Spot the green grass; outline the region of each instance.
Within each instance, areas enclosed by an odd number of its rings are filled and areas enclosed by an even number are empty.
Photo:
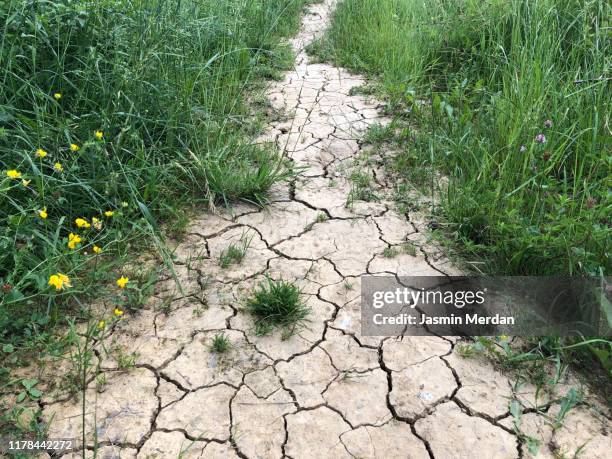
[[[608,251],[612,233],[609,218],[612,213],[610,189],[610,119],[612,95],[610,88],[610,21],[612,6],[603,0],[345,0],[338,4],[328,33],[309,48],[316,56],[374,77],[368,91],[385,100],[394,120],[390,128],[374,127],[365,139],[384,148],[388,144],[400,153],[387,159],[388,171],[396,177],[396,197],[403,207],[414,201],[410,193],[415,185],[432,196],[436,205],[431,210],[453,247],[487,274],[524,275],[610,275],[611,262]],[[612,374],[612,342],[604,340],[571,340],[547,337],[536,340],[529,358],[562,361],[605,376],[608,383]]]
[[[0,269],[0,387],[10,379],[7,368],[20,364],[22,353],[36,354],[40,351],[60,355],[68,346],[56,332],[72,318],[84,318],[90,304],[105,299],[132,308],[146,300],[151,273],[137,263],[122,267],[133,253],[150,253],[152,245],[168,266],[171,262],[163,237],[185,226],[186,207],[239,200],[265,205],[267,192],[272,185],[293,175],[291,168],[272,147],[251,144],[262,124],[262,117],[252,115],[263,78],[276,77],[293,63],[292,50],[280,40],[296,31],[305,0],[60,0],[56,1],[6,0],[0,4]],[[123,274],[130,278],[129,287],[122,291],[115,282]],[[70,282],[58,283],[58,272]],[[57,287],[48,284],[55,278]]]
[[[213,338],[211,346],[211,351],[220,354],[226,352],[231,347],[231,343],[228,337],[223,333],[217,333]]]
[[[283,281],[275,281],[269,278],[264,282],[262,282],[247,301],[247,310],[255,317],[256,333],[263,336],[278,327],[283,329],[283,336],[289,336],[306,321],[308,315],[311,311],[303,302],[299,288],[291,283]]]
[[[349,180],[351,187],[351,189],[347,198],[347,205],[350,206],[356,201],[374,201],[378,199],[376,195],[372,190],[370,174],[357,170],[353,170],[349,176]]]
[[[229,244],[227,248],[222,251],[219,256],[219,265],[224,269],[228,267],[233,264],[240,264],[244,258],[253,238],[253,235],[249,236],[243,234],[239,242]]]
[[[576,274],[602,275],[611,272],[609,255],[611,199],[609,194],[610,52],[609,26],[610,4],[602,0],[494,0],[483,2],[468,0],[345,0],[338,5],[330,32],[311,51],[347,67],[376,76],[403,132],[396,136],[403,151],[390,165],[403,178],[417,179],[424,188],[437,188],[436,170],[449,178],[449,185],[439,190],[444,217],[451,225],[450,231],[469,255],[485,261],[490,272],[515,275]],[[373,139],[388,139],[388,132],[379,129],[370,133]]]
[[[383,251],[382,255],[386,258],[394,258],[399,255],[399,251],[394,247],[386,247]]]

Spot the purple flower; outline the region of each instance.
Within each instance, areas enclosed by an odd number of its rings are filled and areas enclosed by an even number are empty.
[[[553,125],[553,121],[549,119],[548,119],[544,122],[544,126],[547,128],[551,128]]]
[[[527,149],[528,148],[524,145],[521,145],[520,150],[521,153],[525,152]]]
[[[535,137],[535,141],[543,144],[547,142],[546,136],[544,134],[540,133]]]

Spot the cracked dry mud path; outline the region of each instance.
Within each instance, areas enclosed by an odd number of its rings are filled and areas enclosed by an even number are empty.
[[[563,427],[554,431],[535,410],[535,387],[518,387],[484,360],[459,358],[455,339],[436,337],[373,338],[360,336],[359,312],[360,276],[365,274],[440,275],[458,273],[425,238],[425,225],[417,214],[401,215],[394,210],[390,186],[375,154],[362,163],[365,149],[360,140],[368,125],[387,122],[380,114],[378,102],[351,95],[351,89],[364,84],[362,78],[326,64],[310,63],[303,47],[325,29],[334,0],[310,6],[298,35],[291,41],[297,55],[296,67],[268,89],[273,108],[286,111],[289,119],[273,124],[261,141],[274,141],[296,165],[308,167],[298,179],[274,188],[271,205],[264,210],[243,204],[203,216],[190,224],[188,236],[176,249],[178,274],[185,289],[179,293],[171,277],[159,283],[152,303],[139,314],[121,321],[114,330],[106,347],[137,355],[134,367],[121,371],[117,351],[102,360],[105,382],[90,381],[86,419],[87,449],[92,451],[96,432],[100,458],[177,458],[182,450],[184,458],[464,458],[481,457],[500,458],[535,457],[519,445],[508,403],[514,397],[525,406],[523,430],[544,443],[537,458],[554,457],[547,444],[570,454],[586,442],[582,457],[604,457],[612,446],[607,435],[608,420],[595,417],[587,404],[571,411]],[[244,300],[265,275],[294,282],[302,289],[311,313],[307,327],[285,341],[276,334],[258,338],[253,332],[253,320],[241,308]],[[45,419],[52,419],[49,438],[81,437],[80,401],[47,392],[42,403]],[[370,202],[356,200],[347,207],[352,188],[347,176],[356,168],[372,177],[371,190],[379,199]],[[247,233],[252,239],[243,262],[223,270],[217,262],[221,251]],[[210,352],[211,339],[222,330],[233,344],[228,353],[220,355]],[[387,259],[382,251],[410,241],[418,250]],[[78,452],[63,457],[81,457]]]

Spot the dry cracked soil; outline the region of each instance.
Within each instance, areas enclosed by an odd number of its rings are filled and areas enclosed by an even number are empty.
[[[179,291],[170,277],[159,282],[152,303],[138,314],[120,320],[108,339],[108,347],[122,348],[136,357],[133,365],[125,370],[113,352],[101,364],[104,382],[92,380],[87,391],[87,406],[84,427],[79,398],[47,391],[41,403],[44,418],[51,421],[50,438],[80,438],[83,427],[87,437],[86,452],[91,457],[97,436],[99,458],[355,458],[425,458],[448,459],[487,457],[493,459],[578,457],[593,458],[610,457],[609,419],[596,413],[597,402],[581,404],[569,412],[561,427],[551,421],[560,408],[552,395],[539,413],[535,386],[519,385],[484,359],[460,357],[456,338],[434,336],[389,338],[360,336],[360,275],[448,275],[460,273],[427,238],[424,220],[418,213],[398,214],[392,201],[392,186],[375,153],[368,154],[360,139],[371,124],[388,122],[381,114],[382,104],[350,91],[366,83],[361,77],[331,65],[311,62],[303,48],[325,29],[335,0],[309,5],[299,33],[291,42],[297,56],[294,69],[267,89],[272,107],[287,114],[286,118],[271,125],[259,141],[275,143],[295,165],[306,167],[300,176],[273,189],[270,205],[264,209],[242,204],[201,215],[190,223],[187,238],[176,247],[177,271],[184,289]],[[308,324],[286,340],[277,333],[256,337],[252,319],[241,307],[247,294],[267,276],[297,283],[311,311]],[[223,269],[218,262],[221,251],[246,236],[251,240],[243,262]],[[349,176],[356,168],[371,178],[367,191],[378,197],[370,202],[357,199]],[[222,355],[211,351],[212,338],[223,331],[232,346]],[[416,249],[412,252],[400,251],[396,257],[383,256],[384,250],[408,243]],[[509,409],[512,399],[521,403],[523,414],[519,428]],[[518,440],[522,437],[539,441],[537,453]],[[580,384],[572,375],[557,388]],[[81,457],[80,451],[62,457]]]

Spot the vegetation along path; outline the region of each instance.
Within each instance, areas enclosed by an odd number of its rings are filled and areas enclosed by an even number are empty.
[[[577,451],[589,458],[604,457],[611,447],[605,420],[595,415],[596,396],[588,396],[569,412],[566,391],[581,384],[570,375],[556,384],[556,392],[539,393],[533,383],[518,384],[483,358],[464,358],[459,340],[439,337],[372,338],[360,336],[360,276],[366,274],[447,275],[459,272],[426,239],[426,221],[415,212],[405,215],[396,212],[390,186],[375,154],[359,141],[369,126],[385,122],[378,103],[353,93],[365,80],[340,68],[310,62],[304,47],[323,32],[335,0],[311,5],[292,44],[297,56],[295,68],[268,89],[272,106],[287,113],[287,119],[274,123],[260,141],[274,141],[297,166],[306,168],[294,181],[275,187],[269,207],[263,209],[243,204],[201,216],[190,224],[187,237],[176,249],[177,269],[183,288],[178,290],[172,277],[158,284],[154,300],[140,314],[120,320],[104,346],[116,350],[101,361],[101,374],[92,379],[86,394],[85,425],[88,451],[98,444],[98,457],[269,458],[466,458],[478,456],[494,458],[536,457],[532,445],[539,445],[538,457],[572,457]],[[81,438],[82,408],[80,401],[47,391],[42,402],[44,418],[51,420],[49,438]],[[255,322],[251,313],[276,294],[291,305],[296,285],[302,292],[303,305],[287,312],[287,318],[301,321],[306,307],[310,313],[296,330],[280,321],[281,331],[267,330],[270,320]]]

